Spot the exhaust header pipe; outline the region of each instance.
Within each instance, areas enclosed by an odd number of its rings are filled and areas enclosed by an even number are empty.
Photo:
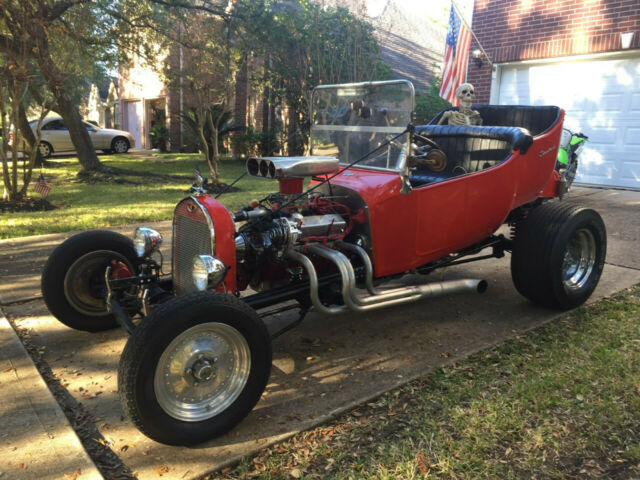
[[[341,248],[355,252],[362,260],[365,267],[365,283],[370,295],[364,297],[359,295],[356,289],[355,273],[349,260],[342,252],[317,244],[308,245],[308,251],[334,263],[340,272],[342,283],[341,293],[345,305],[327,307],[319,299],[317,274],[312,261],[305,255],[294,250],[288,250],[287,257],[301,264],[308,274],[310,282],[310,293],[312,304],[317,311],[327,314],[337,314],[348,310],[359,311],[368,311],[385,307],[417,301],[424,298],[440,296],[458,292],[475,291],[482,294],[487,288],[486,280],[471,279],[455,280],[443,282],[436,282],[423,285],[403,287],[380,292],[373,286],[373,275],[371,262],[366,252],[361,247],[343,242],[336,242]]]

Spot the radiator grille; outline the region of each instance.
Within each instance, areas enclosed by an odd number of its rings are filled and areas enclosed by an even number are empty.
[[[196,291],[192,278],[193,259],[197,255],[213,255],[213,233],[208,221],[208,215],[198,203],[189,197],[183,201],[175,208],[173,223],[173,236],[172,259],[173,281],[176,294],[183,294]]]

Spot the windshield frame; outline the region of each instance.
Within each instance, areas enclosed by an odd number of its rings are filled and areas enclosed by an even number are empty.
[[[314,88],[310,97],[309,110],[311,119],[315,118],[313,109],[315,96],[317,91],[331,89],[335,90],[339,88],[351,88],[355,89],[375,86],[398,85],[402,85],[408,88],[411,101],[411,110],[408,117],[412,120],[415,109],[415,90],[413,84],[408,80],[398,79],[400,80],[377,81],[342,84],[336,84],[320,85]],[[404,150],[395,167],[381,167],[357,163],[355,167],[379,171],[403,173],[406,169],[406,160],[410,150],[410,132],[406,132],[404,140],[401,136],[398,140],[404,144]],[[387,133],[394,136],[405,131],[407,126],[371,126],[366,127],[367,131],[373,131],[381,133]],[[337,126],[321,125],[314,125],[311,123],[310,130],[309,153],[313,157],[313,134],[314,130],[319,131],[333,129],[335,131]],[[363,127],[345,125],[340,127],[339,130],[361,132]],[[341,162],[341,166],[349,164]]]

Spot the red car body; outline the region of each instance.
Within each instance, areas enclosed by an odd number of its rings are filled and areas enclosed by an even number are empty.
[[[202,177],[192,188],[193,195],[179,202],[173,216],[172,277],[162,277],[162,255],[154,256],[162,239],[159,233],[146,227],[137,228],[133,241],[111,231],[84,232],[63,242],[52,254],[43,273],[43,296],[51,312],[67,326],[96,332],[120,324],[131,333],[119,364],[119,391],[125,412],[142,432],[160,442],[179,445],[198,443],[224,433],[242,420],[258,401],[270,377],[272,340],[301,323],[309,309],[328,315],[390,307],[444,294],[482,292],[488,287],[484,279],[459,279],[381,288],[384,281],[411,271],[425,276],[440,268],[511,254],[511,275],[517,291],[529,300],[548,307],[567,309],[580,305],[590,296],[599,281],[606,254],[606,232],[601,217],[593,210],[555,199],[566,194],[570,178],[556,162],[564,117],[562,108],[538,106],[476,106],[484,125],[438,125],[442,112],[426,126],[408,126],[413,108],[413,88],[409,82],[395,81],[318,87],[312,96],[311,155],[302,157],[260,157],[247,160],[247,174],[277,180],[280,190],[233,213],[204,191]],[[291,308],[300,308],[299,320],[270,333],[260,317]],[[511,227],[508,236],[495,234],[505,223]],[[303,192],[304,178],[310,178],[309,188]],[[140,314],[143,318],[137,325],[131,320]],[[488,248],[491,254],[475,255]]]

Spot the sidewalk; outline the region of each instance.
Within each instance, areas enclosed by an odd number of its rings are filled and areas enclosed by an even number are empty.
[[[0,479],[29,480],[52,478],[97,479],[103,478],[82,445],[63,413],[4,314],[0,310],[0,418],[2,418],[2,427],[0,435]]]

